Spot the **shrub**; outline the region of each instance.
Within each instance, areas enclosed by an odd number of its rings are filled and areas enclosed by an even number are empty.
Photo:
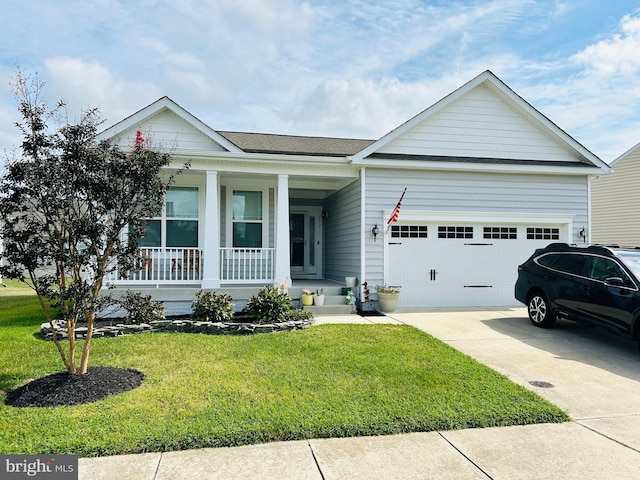
[[[267,285],[254,296],[250,297],[247,301],[244,311],[250,315],[256,323],[268,323],[282,321],[286,320],[289,313],[293,308],[291,300],[286,293],[280,293],[277,288]]]
[[[206,292],[200,291],[196,293],[196,297],[192,304],[193,320],[223,322],[232,319],[234,315],[235,306],[230,295],[222,293],[217,295],[215,292]]]
[[[313,314],[310,310],[302,309],[294,309],[289,311],[287,315],[287,320],[292,321],[296,321],[307,320],[313,318]]]
[[[162,302],[153,300],[151,295],[143,296],[140,292],[128,290],[120,302],[120,305],[128,312],[127,317],[124,323],[129,324],[136,324],[147,323],[152,321],[165,319],[165,308]]]

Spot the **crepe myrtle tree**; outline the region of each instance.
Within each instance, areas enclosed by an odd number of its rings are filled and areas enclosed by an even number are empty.
[[[49,111],[41,97],[43,84],[18,72],[13,86],[22,119],[17,125],[23,137],[20,153],[10,160],[0,181],[0,217],[5,219],[0,231],[4,245],[2,275],[24,281],[34,289],[53,332],[54,343],[68,372],[72,374],[86,374],[88,367],[94,321],[98,313],[115,302],[109,295],[101,295],[107,274],[117,269],[121,272],[141,268],[142,261],[137,242],[145,233],[148,219],[161,213],[165,192],[181,168],[170,175],[160,173],[170,164],[171,155],[150,149],[139,131],[132,147],[124,151],[112,142],[96,140],[97,129],[101,122],[96,108],[84,112],[77,123],[64,122],[51,134],[47,124],[65,109],[62,101]],[[75,332],[78,321],[87,321],[86,340],[75,342]],[[61,342],[56,330],[56,319],[62,319],[68,331],[68,342]]]

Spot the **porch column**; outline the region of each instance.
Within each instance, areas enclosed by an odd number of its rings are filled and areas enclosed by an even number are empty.
[[[203,275],[201,287],[204,289],[212,289],[220,287],[220,251],[219,210],[220,206],[218,188],[218,176],[217,171],[206,171],[206,182],[205,205],[203,259]]]
[[[287,287],[291,287],[290,263],[290,241],[289,218],[289,198],[288,175],[278,174],[277,201],[276,227],[275,254],[275,280],[286,280]]]

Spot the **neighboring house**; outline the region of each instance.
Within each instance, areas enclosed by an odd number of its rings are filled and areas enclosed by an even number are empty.
[[[222,289],[242,285],[253,286],[280,281],[319,279],[342,281],[349,275],[368,282],[374,299],[376,284],[402,285],[399,307],[492,306],[516,304],[513,292],[518,267],[536,248],[555,241],[578,242],[580,229],[589,228],[589,178],[609,172],[609,167],[525,101],[488,70],[378,140],[365,140],[215,131],[168,98],[162,98],[100,134],[125,146],[132,144],[138,129],[153,142],[169,147],[177,165],[188,159],[192,168],[178,177],[175,187],[169,191],[164,215],[153,220],[142,248],[149,261],[146,269],[116,283],[159,286],[186,285],[208,289]],[[388,229],[386,223],[406,186],[406,191],[398,221]]]
[[[628,245],[640,246],[640,218],[639,214],[640,198],[640,190],[637,185],[640,180],[640,143],[611,162],[612,173],[594,180],[592,184],[592,230],[591,239],[593,243]]]

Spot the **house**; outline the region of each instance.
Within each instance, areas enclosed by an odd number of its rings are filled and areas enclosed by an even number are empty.
[[[610,166],[613,170],[611,174],[597,178],[592,185],[592,230],[591,238],[594,243],[631,245],[640,245],[640,219],[638,215],[638,205],[640,205],[640,192],[638,188],[638,181],[640,177],[640,144],[638,144],[611,162]]]
[[[215,131],[166,96],[106,130],[101,136],[130,147],[137,131],[170,149],[178,165],[187,160],[192,164],[168,193],[163,215],[153,220],[141,247],[149,260],[145,270],[111,278],[117,285],[147,285],[165,288],[188,285],[206,289],[249,287],[282,281],[295,288],[302,281],[334,281],[343,285],[345,277],[358,277],[358,285],[366,279],[375,300],[375,284],[401,285],[399,307],[448,307],[512,305],[517,268],[536,248],[555,241],[576,242],[582,229],[589,229],[590,178],[609,172],[608,166],[520,97],[488,70],[378,140],[365,140]],[[386,224],[406,187],[398,221]]]

